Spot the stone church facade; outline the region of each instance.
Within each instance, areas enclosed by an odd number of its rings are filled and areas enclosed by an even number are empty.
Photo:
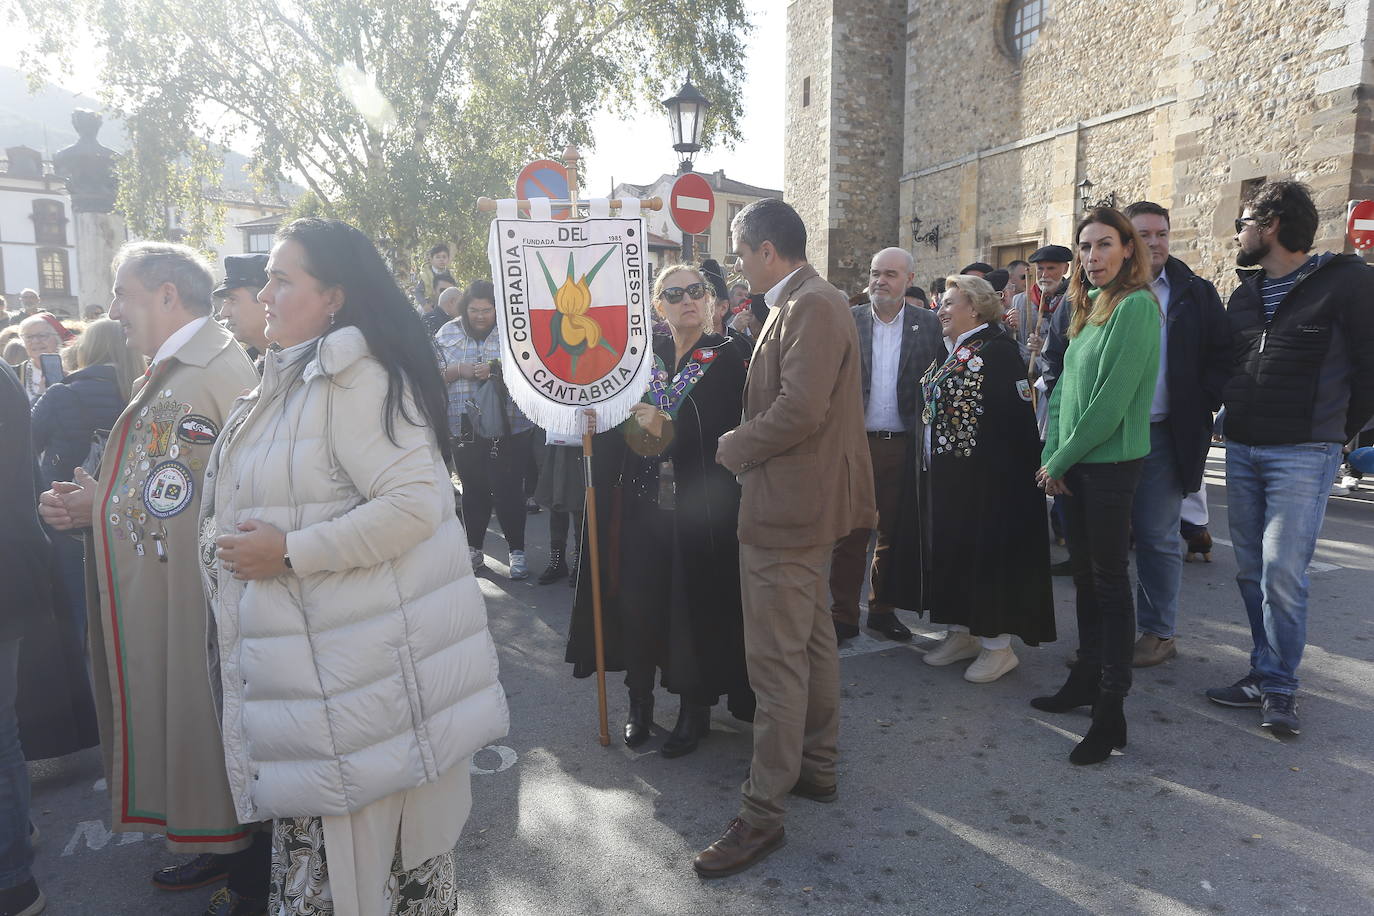
[[[1248,190],[1268,179],[1295,177],[1313,186],[1322,218],[1317,248],[1349,251],[1344,235],[1347,200],[1374,198],[1374,0],[1121,0],[1109,5],[1072,0],[788,0],[786,193],[809,225],[811,258],[835,283],[852,292],[863,287],[871,253],[893,243],[913,251],[921,285],[977,259],[1001,265],[1045,243],[1069,244],[1085,193],[1089,203],[1150,199],[1172,209],[1173,251],[1227,292],[1234,287],[1232,223]]]

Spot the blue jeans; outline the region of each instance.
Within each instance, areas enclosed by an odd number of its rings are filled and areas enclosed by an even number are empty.
[[[0,640],[0,889],[7,889],[24,883],[31,879],[30,867],[33,860],[33,852],[29,839],[29,818],[30,786],[27,768],[20,742],[15,705],[17,699],[19,650],[22,639]]]
[[[1151,424],[1151,450],[1144,461],[1132,508],[1132,526],[1135,534],[1137,579],[1136,600],[1136,625],[1139,630],[1165,639],[1174,637],[1182,570],[1183,543],[1179,533],[1181,505],[1184,495],[1176,466],[1175,453],[1168,423]]]
[[[1263,692],[1294,694],[1298,686],[1297,670],[1305,647],[1309,566],[1323,522],[1330,490],[1341,460],[1341,444],[1316,442],[1274,446],[1252,446],[1230,441],[1226,442],[1230,532],[1238,566],[1237,581],[1252,633],[1251,673],[1259,677]]]

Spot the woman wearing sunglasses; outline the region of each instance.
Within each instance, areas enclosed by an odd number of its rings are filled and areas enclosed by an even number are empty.
[[[675,265],[660,272],[654,291],[655,306],[671,334],[654,338],[655,370],[649,391],[617,434],[598,439],[599,510],[607,519],[601,553],[608,670],[624,670],[631,703],[623,740],[633,748],[647,741],[653,722],[655,670],[661,670],[663,687],[681,698],[677,725],[661,749],[665,758],[689,754],[709,732],[711,708],[723,695],[735,717],[752,722],[755,702],[745,667],[736,528],[741,490],[733,475],[715,462],[717,439],[739,423],[745,375],[743,358],[727,337],[710,332],[715,296],[703,275],[693,267]],[[580,578],[568,654],[578,677],[593,672],[590,577]]]

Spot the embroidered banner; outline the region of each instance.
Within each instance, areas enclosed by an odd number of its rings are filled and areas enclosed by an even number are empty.
[[[502,347],[503,377],[516,404],[531,421],[553,434],[580,435],[579,411],[583,408],[595,408],[598,430],[608,430],[625,419],[647,389],[652,362],[643,221],[638,216],[555,221],[497,218],[490,224],[489,251]]]

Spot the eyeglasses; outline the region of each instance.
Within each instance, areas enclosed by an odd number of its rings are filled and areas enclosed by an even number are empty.
[[[661,293],[663,300],[670,304],[677,304],[682,301],[685,294],[694,300],[698,300],[704,298],[706,294],[706,285],[702,282],[696,282],[684,287],[672,287],[663,289]]]
[[[1237,218],[1234,223],[1236,233],[1238,234],[1244,231],[1248,224],[1257,222],[1257,218],[1252,216],[1253,217],[1247,217]]]

